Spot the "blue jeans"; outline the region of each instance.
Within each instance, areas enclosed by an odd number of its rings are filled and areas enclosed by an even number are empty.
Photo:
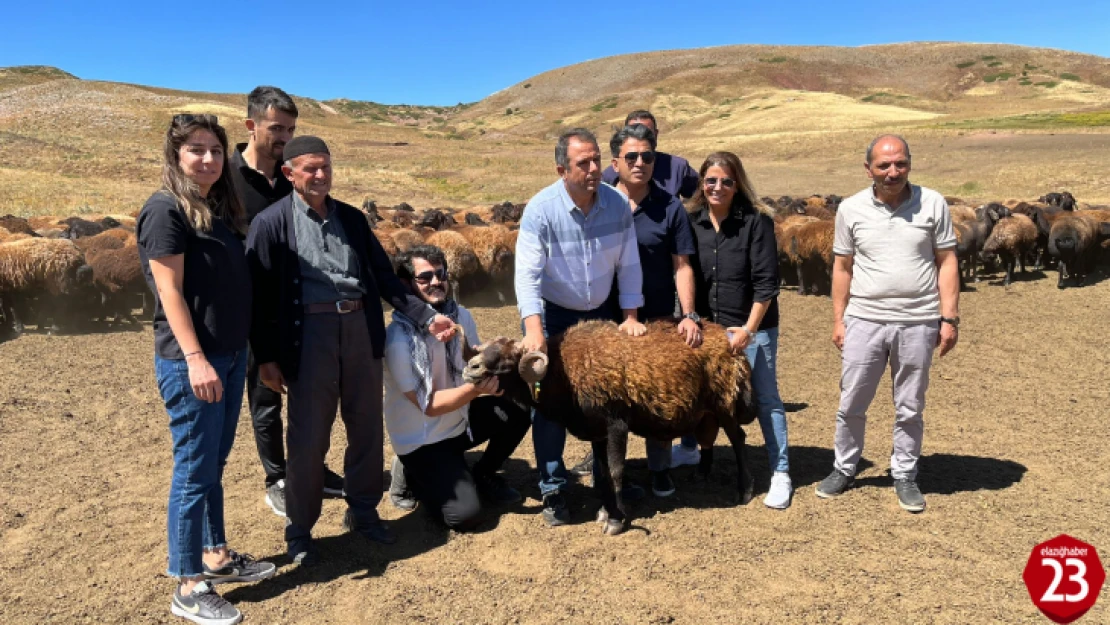
[[[787,423],[784,406],[778,390],[776,369],[777,365],[777,348],[779,328],[773,328],[766,330],[758,331],[745,350],[745,354],[751,365],[751,378],[754,398],[757,404],[758,418],[764,438],[769,460],[769,466],[772,472],[785,472],[789,471]],[[696,448],[697,439],[691,434],[683,437],[681,444],[688,448]],[[649,453],[649,467],[652,461]]]
[[[232,353],[211,355],[207,358],[223,384],[223,396],[219,402],[209,403],[197,398],[192,390],[186,361],[155,358],[155,370],[158,386],[170,419],[170,430],[173,447],[174,465],[169,496],[167,529],[169,550],[168,576],[180,578],[203,575],[202,558],[203,550],[225,547],[223,490],[221,480],[224,467],[234,441],[244,390],[247,354],[244,349]]]
[[[537,466],[540,475],[539,488],[542,496],[558,493],[567,480],[567,473],[563,459],[567,431],[563,425],[547,418],[539,410],[532,409],[532,434]],[[546,302],[542,319],[545,338],[563,333],[565,330],[583,320],[615,320],[616,314],[612,307],[604,305],[591,311],[575,311]]]

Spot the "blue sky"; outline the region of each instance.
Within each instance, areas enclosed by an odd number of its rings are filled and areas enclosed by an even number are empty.
[[[474,101],[541,72],[582,61],[624,53],[737,44],[857,45],[925,40],[996,42],[1058,48],[1110,57],[1110,2],[1099,0],[1060,2],[982,0],[866,3],[825,1],[696,3],[690,2],[441,2],[225,2],[67,2],[10,0],[3,11],[4,35],[0,40],[0,65],[53,65],[81,77],[200,91],[245,93],[258,84],[275,84],[296,95],[325,99],[344,97],[388,103],[451,104]]]

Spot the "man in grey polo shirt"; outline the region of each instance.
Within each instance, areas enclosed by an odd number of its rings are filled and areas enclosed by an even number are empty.
[[[835,498],[851,486],[862,453],[867,410],[889,362],[896,413],[890,471],[901,508],[911,512],[923,512],[926,502],[916,483],[917,463],[921,451],[925,400],[933,349],[939,346],[941,357],[953,348],[957,342],[959,280],[953,227],[947,204],[938,192],[909,183],[910,151],[904,138],[885,134],[873,140],[866,153],[865,169],[873,185],[841,203],[836,218],[832,296],[834,308],[833,342],[842,352],[841,398],[837,415],[834,471],[815,489],[819,498]]]

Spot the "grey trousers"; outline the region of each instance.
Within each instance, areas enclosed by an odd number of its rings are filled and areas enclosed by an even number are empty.
[[[338,407],[346,429],[347,445],[344,459],[345,491],[348,504],[359,522],[378,519],[376,508],[383,490],[383,368],[381,359],[374,359],[365,316],[361,311],[347,314],[327,313],[305,315],[299,377],[288,385],[288,405],[286,499],[288,522],[285,534],[286,540],[308,536],[321,514],[324,463]]]
[[[848,476],[855,475],[864,445],[866,414],[889,361],[895,417],[891,461],[891,474],[894,479],[915,479],[923,438],[923,413],[931,363],[939,332],[937,322],[910,324],[877,322],[851,317],[845,317],[846,331],[842,355],[841,394],[835,433],[835,468]]]

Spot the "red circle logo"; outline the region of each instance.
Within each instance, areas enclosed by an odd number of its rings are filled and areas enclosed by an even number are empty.
[[[1073,622],[1087,613],[1096,602],[1106,578],[1106,573],[1094,547],[1067,535],[1063,534],[1034,547],[1023,573],[1023,578],[1034,605],[1047,617],[1057,623],[1064,624]]]

